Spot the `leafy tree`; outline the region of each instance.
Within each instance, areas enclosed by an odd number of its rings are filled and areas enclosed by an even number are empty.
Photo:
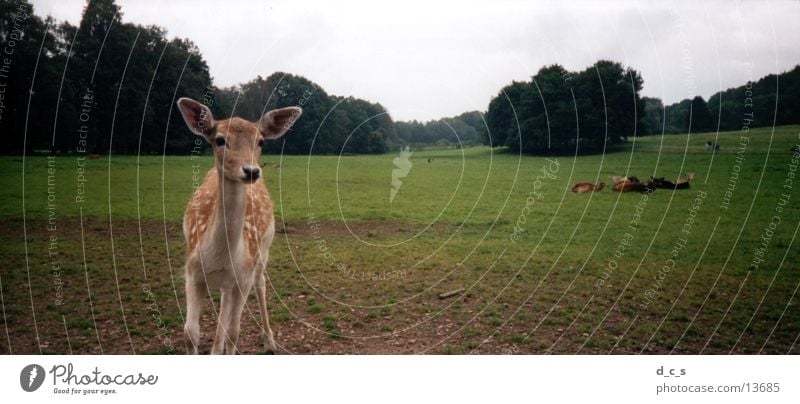
[[[713,124],[711,114],[706,101],[700,96],[695,96],[692,100],[690,105],[691,107],[691,132],[696,133],[707,132],[713,130]]]
[[[268,110],[296,105],[304,109],[302,117],[293,127],[291,133],[278,142],[267,143],[266,147],[269,152],[296,154],[383,153],[387,150],[389,143],[397,138],[394,123],[383,106],[351,97],[340,97],[329,95],[318,85],[303,77],[279,72],[265,78],[259,77],[246,83],[229,88],[217,89],[217,98],[221,100],[222,108],[228,112],[222,115],[236,115],[251,120],[256,120]]]
[[[22,151],[23,141],[27,151],[50,149],[57,152],[120,153],[189,153],[194,139],[188,136],[178,114],[173,113],[175,99],[180,96],[189,96],[214,102],[210,96],[211,80],[207,67],[195,45],[184,39],[166,40],[164,29],[153,26],[148,27],[122,22],[120,9],[113,0],[88,0],[78,27],[65,22],[59,24],[50,19],[43,21],[32,14],[32,7],[26,1],[0,2],[0,36],[4,43],[15,40],[14,65],[9,78],[6,100],[12,107],[13,113],[5,115],[0,125],[5,133],[13,133],[11,145],[6,151]],[[20,8],[30,10],[31,15],[22,22],[20,33],[15,30],[15,10]]]
[[[463,134],[461,136],[462,142],[469,145],[480,144],[486,136],[487,127],[484,115],[478,111],[469,111],[461,114],[452,119],[455,121],[459,121],[470,128],[474,131],[474,135],[468,134],[466,128]]]
[[[714,94],[709,98],[707,105],[711,122],[710,126],[705,127],[702,104],[695,107],[694,103],[700,104],[696,97],[692,101],[686,100],[666,107],[670,113],[678,116],[668,127],[667,133],[686,133],[688,129],[687,104],[691,103],[693,111],[693,132],[718,129],[724,131],[739,130],[744,126],[757,127],[800,123],[800,65],[778,75],[772,74],[765,76],[754,82],[750,82],[738,87],[727,89]],[[698,107],[701,111],[701,128],[694,127]]]
[[[639,95],[643,82],[638,72],[615,62],[601,60],[581,72],[570,72],[559,65],[547,66],[539,70],[530,82],[515,82],[505,88],[491,101],[486,115],[489,135],[485,139],[485,144],[503,145],[522,152],[543,154],[594,151],[602,149],[608,142],[617,143],[637,134],[644,109],[644,104]]]
[[[51,19],[43,20],[35,15],[33,6],[26,0],[0,2],[0,49],[6,52],[0,60],[8,59],[10,63],[2,62],[3,71],[0,80],[2,99],[0,99],[0,128],[6,140],[2,149],[6,153],[50,149],[54,133],[52,125],[58,100],[58,90],[60,79],[59,65],[63,63],[63,58],[59,53],[55,33],[54,23]]]
[[[642,118],[640,122],[641,126],[639,133],[643,135],[659,134],[663,132],[664,114],[664,106],[661,100],[657,98],[647,97],[642,97],[642,101],[644,105],[644,109]]]
[[[519,120],[513,105],[519,105],[522,94],[527,91],[528,83],[515,81],[511,84],[503,88],[490,102],[486,116],[488,127],[484,141],[484,145],[489,145],[494,147],[507,145],[507,139],[518,137],[516,132],[520,130],[518,122]]]
[[[687,133],[689,129],[690,116],[691,100],[685,99],[677,103],[666,107],[665,116],[666,114],[666,133]]]
[[[444,118],[429,121],[424,123],[416,121],[400,122],[395,122],[396,132],[396,138],[390,142],[394,149],[402,145],[428,146],[433,145],[442,147],[447,146],[460,145],[460,147],[468,147],[480,144],[486,140],[486,126],[483,114],[477,111],[469,111],[454,117]]]

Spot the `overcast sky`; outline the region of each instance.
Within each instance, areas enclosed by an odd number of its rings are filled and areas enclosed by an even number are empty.
[[[382,104],[396,120],[425,120],[455,115],[468,110],[485,110],[491,97],[512,80],[527,80],[542,66],[558,62],[570,70],[581,70],[602,58],[619,61],[638,70],[645,80],[643,95],[658,97],[669,103],[698,94],[707,98],[716,92],[771,73],[784,72],[800,62],[800,0],[771,1],[589,1],[583,2],[545,1],[461,1],[451,2],[427,1],[364,2],[277,0],[247,1],[161,0],[117,0],[126,22],[166,27],[169,36],[188,37],[198,45],[218,86],[228,86],[279,71],[300,74],[317,83],[332,94],[358,97]],[[38,16],[48,15],[78,24],[85,0],[32,0]]]

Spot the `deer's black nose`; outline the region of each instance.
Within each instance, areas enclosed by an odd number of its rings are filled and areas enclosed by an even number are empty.
[[[260,167],[256,166],[243,166],[242,168],[245,178],[249,180],[256,180],[260,177],[261,171]]]

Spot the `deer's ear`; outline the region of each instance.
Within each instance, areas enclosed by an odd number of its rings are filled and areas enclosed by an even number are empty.
[[[189,129],[195,134],[209,138],[216,132],[216,123],[210,110],[208,107],[192,99],[184,97],[177,100],[177,105]]]
[[[262,135],[266,139],[274,140],[279,138],[285,134],[302,114],[302,109],[298,107],[287,107],[270,111],[264,114],[257,124]]]

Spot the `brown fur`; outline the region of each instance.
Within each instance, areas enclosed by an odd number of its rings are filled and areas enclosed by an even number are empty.
[[[624,177],[612,176],[611,178],[614,183],[612,190],[618,192],[640,192],[640,193],[653,191],[647,184],[641,182],[635,177]]]
[[[274,220],[273,205],[263,180],[259,178],[247,190],[245,201],[245,223],[242,235],[247,247],[248,261],[254,264],[258,257],[259,249],[263,236],[267,231]],[[215,216],[214,211],[217,204],[219,183],[216,168],[212,168],[208,172],[200,188],[196,190],[187,207],[184,217],[184,222],[189,230],[187,239],[188,251],[194,251],[198,246],[199,241],[213,224]]]
[[[595,185],[595,184],[585,182],[581,183],[577,183],[572,187],[571,191],[577,193],[582,193],[602,190],[605,186],[605,182],[601,182]]]

